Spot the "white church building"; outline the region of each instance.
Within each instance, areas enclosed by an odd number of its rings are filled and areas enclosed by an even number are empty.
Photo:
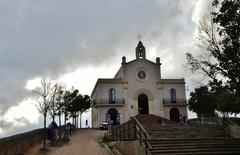
[[[126,57],[122,57],[122,61],[121,66],[114,77],[110,79],[105,79],[99,78],[96,83],[91,95],[94,102],[92,110],[92,127],[98,127],[101,121],[110,121],[114,125],[121,124],[129,120],[130,118],[139,114],[152,114],[169,119],[174,121],[178,121],[180,115],[187,117],[187,107],[185,89],[185,82],[184,78],[178,79],[161,79],[161,65],[159,56],[156,58],[156,62],[153,62],[147,59],[146,58],[146,52],[144,46],[140,40],[135,50],[136,54],[136,59],[128,62],[126,61]]]

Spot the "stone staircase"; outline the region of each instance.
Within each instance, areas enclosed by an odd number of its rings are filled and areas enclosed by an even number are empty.
[[[174,124],[170,125],[144,125],[144,127],[148,133],[151,139],[168,138],[175,138],[173,139],[180,138],[225,138],[226,136],[223,130],[222,130],[217,126],[213,125],[209,126],[195,125],[187,126],[182,126],[178,124]]]
[[[240,154],[240,139],[236,139],[227,137],[223,130],[215,124],[207,124],[203,125],[199,124],[182,125],[178,123],[169,120],[153,115],[138,115],[134,118],[136,118],[146,131],[150,138],[149,143],[148,141],[150,153],[154,155],[162,154],[169,155],[185,155],[216,154]],[[134,122],[135,121],[131,120],[115,128],[112,132],[112,139],[115,140],[131,141],[136,139],[134,126]]]
[[[184,138],[178,139],[180,138],[171,138],[169,139],[155,139],[150,141],[151,147],[150,152],[154,155],[160,154],[175,155],[189,155],[212,154],[227,154],[225,155],[232,154],[240,154],[240,145],[239,140],[226,138],[214,138],[216,139],[208,138],[192,138],[190,139]]]
[[[197,124],[185,125],[181,125],[178,123],[172,122],[168,120],[155,116],[147,116],[144,118],[140,118],[145,116],[138,116],[140,119],[143,126],[149,135],[151,140],[149,141],[150,145],[150,152],[155,155],[156,154],[166,154],[173,155],[171,154],[180,155],[185,155],[192,154],[196,155],[201,154],[240,154],[240,139],[235,139],[227,137],[222,129],[215,125],[203,125]],[[161,124],[160,124],[158,119],[162,119]]]

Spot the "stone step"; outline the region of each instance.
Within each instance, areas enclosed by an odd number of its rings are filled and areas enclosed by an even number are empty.
[[[195,128],[168,128],[162,127],[164,128],[144,128],[148,131],[221,131],[222,133],[222,129],[216,128],[205,128],[203,129],[199,128],[193,129]]]
[[[199,135],[176,135],[172,134],[174,135],[148,135],[153,139],[166,138],[170,138],[174,139],[175,138],[193,138],[191,139],[198,138],[202,138],[207,136]],[[226,136],[220,135],[214,135],[216,136],[212,135],[207,137],[214,138],[223,137],[223,138]]]
[[[150,143],[154,142],[158,142],[162,143],[161,142],[165,143],[167,142],[176,143],[191,142],[209,142],[224,141],[229,141],[240,142],[240,139],[234,139],[223,137],[224,138],[220,137],[222,138],[176,138],[174,139],[170,138],[166,138],[152,139],[151,138]]]
[[[194,131],[190,132],[184,131],[178,132],[180,131],[162,131],[164,132],[159,131],[161,132],[155,131],[156,132],[152,131],[148,131],[148,134],[157,134],[161,135],[166,134],[190,134],[188,135],[192,134],[196,134],[211,135],[220,135],[218,134],[222,135],[226,135],[222,132],[219,132],[217,131],[213,133],[201,132]]]
[[[198,138],[202,138],[202,136],[192,135],[190,136],[157,136],[159,137],[155,136],[150,136],[151,139],[167,138],[175,139],[176,137],[176,139],[181,138],[192,138],[193,139]],[[217,137],[211,136],[211,138],[217,138],[221,136],[215,136]]]
[[[161,147],[164,146],[162,147],[166,147],[170,146],[168,147],[175,146],[190,146],[205,145],[225,145],[226,143],[226,145],[230,144],[229,145],[231,144],[236,145],[234,144],[238,145],[240,145],[234,142],[198,142],[200,143],[194,142],[188,142],[186,143],[150,143],[152,147],[159,147],[157,146]]]
[[[196,153],[209,152],[223,152],[221,151],[225,152],[232,151],[236,152],[239,151],[240,153],[240,149],[238,148],[224,148],[226,147],[217,148],[213,147],[215,148],[187,148],[183,149],[179,148],[180,149],[176,149],[172,150],[174,149],[160,150],[161,149],[155,150],[151,150],[150,148],[150,150],[152,154],[159,153],[159,154],[162,153],[160,154],[176,153],[191,153],[198,152]]]
[[[170,150],[183,149],[188,149],[203,148],[211,148],[209,149],[218,148],[227,148],[225,149],[232,148],[238,148],[239,150],[239,145],[237,144],[225,144],[227,143],[218,144],[220,143],[216,144],[212,143],[212,144],[207,143],[205,144],[199,144],[183,145],[176,145],[178,144],[174,145],[153,145],[151,149],[152,150],[168,150],[172,149]]]
[[[239,142],[233,141],[227,141],[221,140],[223,141],[182,141],[184,142],[178,141],[166,141],[162,142],[158,141],[154,142],[155,141],[151,142],[149,143],[154,146],[155,145],[161,146],[168,145],[191,145],[200,144],[198,145],[203,144],[240,144]]]
[[[165,127],[158,127],[156,128],[148,127],[144,129],[147,129],[145,130],[154,131],[190,131],[194,130],[201,131],[201,130],[206,131],[213,131],[217,130],[218,131],[222,131],[222,129],[215,127],[212,128],[208,127],[209,128],[204,127],[200,128],[202,127],[195,127],[197,128],[189,127],[181,127],[177,128]]]
[[[225,133],[221,130],[214,130],[212,131],[208,130],[204,131],[198,130],[192,130],[188,129],[190,130],[147,130],[148,134],[152,137],[155,138],[160,137],[158,138],[169,137],[167,138],[173,137],[171,138],[178,137],[200,137],[198,138],[203,137],[226,137]]]
[[[168,153],[164,153],[164,155],[217,155],[215,154],[220,155],[239,155],[239,151],[215,151],[209,152],[205,151],[207,152],[180,152]],[[152,153],[152,155],[162,155],[162,153],[160,153],[154,152],[156,153]]]

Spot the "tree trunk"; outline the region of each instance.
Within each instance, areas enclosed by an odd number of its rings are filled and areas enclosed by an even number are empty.
[[[45,151],[46,147],[46,135],[48,134],[44,133],[43,142],[43,148]],[[46,114],[44,114],[44,132],[47,132],[46,127]]]
[[[64,112],[64,124],[66,127],[66,112]]]
[[[59,139],[61,139],[62,130],[61,123],[61,113],[59,111]]]
[[[52,116],[53,119],[53,122],[55,122],[55,114],[53,114],[53,118]]]
[[[59,113],[59,127],[61,127],[61,113]]]
[[[79,129],[79,120],[78,122],[79,118],[79,115],[77,115],[76,120],[77,125],[77,129]]]
[[[75,122],[76,130],[78,128],[77,123],[77,115],[75,113]]]
[[[82,128],[81,119],[82,113],[80,111],[80,128]]]

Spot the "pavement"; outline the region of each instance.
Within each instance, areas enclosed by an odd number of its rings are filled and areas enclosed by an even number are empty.
[[[107,131],[88,129],[84,130],[82,129],[72,136],[70,142],[60,147],[48,147],[49,151],[48,151],[47,155],[111,155],[111,153],[108,149],[104,148],[100,143],[99,145],[99,140],[106,132]],[[41,146],[41,144],[38,145],[40,146],[36,146],[30,150],[27,154],[28,155],[40,155],[39,151],[38,151]]]

